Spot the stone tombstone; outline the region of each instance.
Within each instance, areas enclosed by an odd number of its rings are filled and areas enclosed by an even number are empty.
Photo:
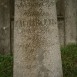
[[[7,0],[0,0],[0,54],[5,54],[10,52],[10,6],[9,2],[11,1]]]
[[[58,33],[57,18],[56,9],[56,5],[55,0],[15,0],[15,16],[14,33],[14,70],[13,77],[62,77],[62,70],[61,57],[59,41]]]
[[[66,40],[66,44],[72,43],[76,43],[77,33],[77,23],[76,14],[77,16],[76,12],[76,8],[77,4],[76,6],[76,0],[66,0],[64,1],[65,5],[65,31],[66,35],[65,36]]]

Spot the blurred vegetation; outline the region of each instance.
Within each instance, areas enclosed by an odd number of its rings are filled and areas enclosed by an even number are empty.
[[[13,60],[12,56],[8,55],[0,55],[0,77],[13,77]]]
[[[61,48],[62,57],[62,61],[63,69],[64,77],[77,77],[77,45],[75,44],[71,44],[69,45],[68,45],[64,47]]]
[[[63,71],[64,77],[77,77],[77,45],[75,44],[72,44],[68,45],[64,47],[61,48],[62,59]],[[13,57],[9,55],[0,55],[0,77],[13,77]]]

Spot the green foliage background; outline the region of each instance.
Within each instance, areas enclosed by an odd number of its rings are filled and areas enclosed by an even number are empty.
[[[61,48],[62,55],[62,59],[63,71],[64,77],[77,77],[77,45],[75,44],[71,44],[69,45],[68,45],[64,47]]]
[[[0,77],[13,77],[13,60],[12,56],[8,55],[0,55]]]

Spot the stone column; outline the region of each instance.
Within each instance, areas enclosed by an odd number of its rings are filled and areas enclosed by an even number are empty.
[[[9,0],[0,0],[0,53],[5,54],[5,53],[9,53],[10,51],[10,7]]]
[[[75,4],[75,0],[65,0],[65,28],[66,32],[65,30],[66,34],[66,44],[72,43],[76,43],[76,11]]]
[[[17,77],[62,77],[62,72],[61,57],[59,41],[58,33],[57,18],[56,9],[56,5],[55,0],[15,0],[15,17],[14,34],[14,75],[12,76]]]

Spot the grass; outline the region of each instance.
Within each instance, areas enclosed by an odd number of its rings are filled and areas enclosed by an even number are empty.
[[[62,59],[63,71],[64,77],[77,77],[77,45],[73,44],[69,45],[66,46],[61,48]],[[1,55],[0,56],[0,77],[13,77],[13,60],[12,56],[8,55],[3,55],[5,56]]]
[[[0,55],[0,77],[13,77],[13,60],[12,56],[8,55],[6,55],[2,56],[4,55]]]
[[[72,45],[68,45],[63,48],[61,48],[62,58],[63,71],[64,77],[77,77],[77,45],[75,44],[70,44]]]

